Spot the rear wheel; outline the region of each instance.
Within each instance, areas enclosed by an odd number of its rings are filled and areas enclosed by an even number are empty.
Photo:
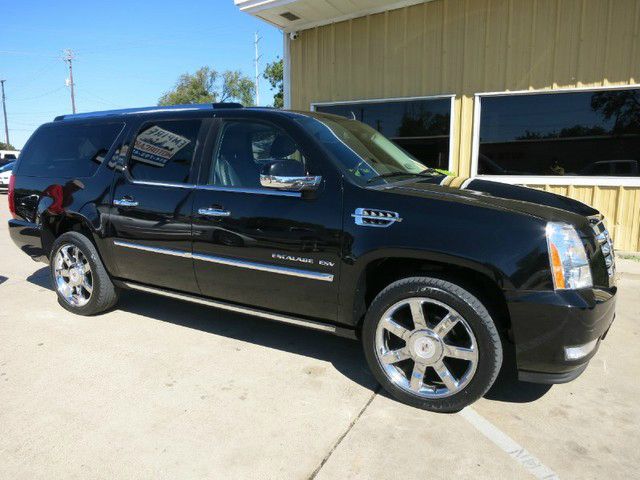
[[[60,305],[71,312],[82,315],[91,315],[103,312],[114,306],[118,298],[118,292],[106,271],[95,247],[88,238],[78,232],[67,232],[59,237],[53,244],[50,266],[51,279],[57,294]]]
[[[373,301],[366,315],[363,330],[363,342],[366,358],[376,378],[389,393],[401,401],[423,409],[445,412],[458,411],[481,397],[493,384],[502,363],[502,345],[495,325],[484,305],[470,293],[458,285],[439,279],[424,277],[413,277],[394,282],[382,291]]]

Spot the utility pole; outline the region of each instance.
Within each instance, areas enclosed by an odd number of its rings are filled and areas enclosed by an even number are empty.
[[[68,62],[69,68],[69,83],[71,98],[72,109],[72,113],[75,114],[76,112],[75,100],[73,75],[72,66],[72,62],[75,58],[72,50],[67,48],[64,52],[64,62]]]
[[[254,37],[255,57],[254,56],[255,74],[255,103],[258,107],[260,103],[259,90],[259,61],[261,57],[259,53],[258,45],[261,38],[256,30]]]
[[[6,103],[4,87],[5,80],[4,79],[0,81],[2,93],[2,102],[4,118],[5,134],[5,143],[8,144],[10,143],[9,136],[9,132],[7,120]]]

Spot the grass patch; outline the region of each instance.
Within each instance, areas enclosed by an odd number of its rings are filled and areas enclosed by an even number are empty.
[[[616,252],[616,257],[618,258],[630,260],[638,262],[640,262],[640,253],[628,253]]]

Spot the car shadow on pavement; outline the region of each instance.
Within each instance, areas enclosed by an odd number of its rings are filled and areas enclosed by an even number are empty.
[[[49,267],[42,267],[34,272],[28,276],[26,280],[31,283],[40,287],[48,289],[53,290],[50,279],[49,271]]]
[[[355,341],[307,329],[208,307],[150,294],[124,290],[115,309],[186,327],[213,334],[330,362],[337,370],[348,378],[364,387],[374,391],[378,389],[378,384],[370,372],[359,343]],[[489,400],[514,403],[525,403],[534,401],[544,395],[552,386],[527,383],[518,381],[514,358],[515,353],[512,348],[506,347],[504,354],[505,360],[501,371],[493,386],[485,396]],[[48,267],[43,267],[29,276],[26,281],[41,287],[53,290],[48,272]],[[189,307],[186,315],[185,304]]]
[[[330,362],[338,371],[353,381],[371,390],[376,389],[377,383],[368,368],[360,344],[355,341],[303,328],[270,321],[250,316],[208,307],[140,292],[123,291],[116,309],[136,314],[213,334],[295,354]]]

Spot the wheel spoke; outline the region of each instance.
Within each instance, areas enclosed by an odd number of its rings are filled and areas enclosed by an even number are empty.
[[[458,385],[455,379],[444,363],[445,362],[439,361],[433,367],[436,373],[441,379],[449,391],[455,391]]]
[[[84,262],[83,269],[84,273],[90,273],[91,270],[90,267],[88,260],[85,264]]]
[[[390,332],[401,339],[406,340],[409,338],[411,332],[396,322],[391,318],[389,317],[383,320],[383,328]]]
[[[391,364],[395,363],[411,358],[408,348],[404,347],[396,350],[389,351],[380,356],[381,361],[386,364]]]
[[[477,354],[477,350],[445,344],[444,349],[444,356],[463,360],[472,361],[476,361],[478,356]]]
[[[82,284],[82,287],[90,294],[91,294],[93,289],[92,285],[88,282],[86,278],[85,278]]]
[[[410,381],[410,389],[418,392],[423,385],[423,379],[426,369],[426,365],[416,362],[413,369]]]
[[[449,312],[436,326],[433,330],[436,334],[442,338],[444,338],[458,322],[460,320],[456,316]]]
[[[69,277],[69,270],[65,268],[58,268],[57,271],[60,276],[65,277]]]
[[[414,299],[410,301],[410,305],[411,313],[414,324],[415,329],[426,328],[426,321],[422,301],[418,299]]]
[[[61,255],[63,263],[68,267],[72,267],[71,266],[73,262],[69,255],[68,250],[69,247],[62,247],[59,252]]]

